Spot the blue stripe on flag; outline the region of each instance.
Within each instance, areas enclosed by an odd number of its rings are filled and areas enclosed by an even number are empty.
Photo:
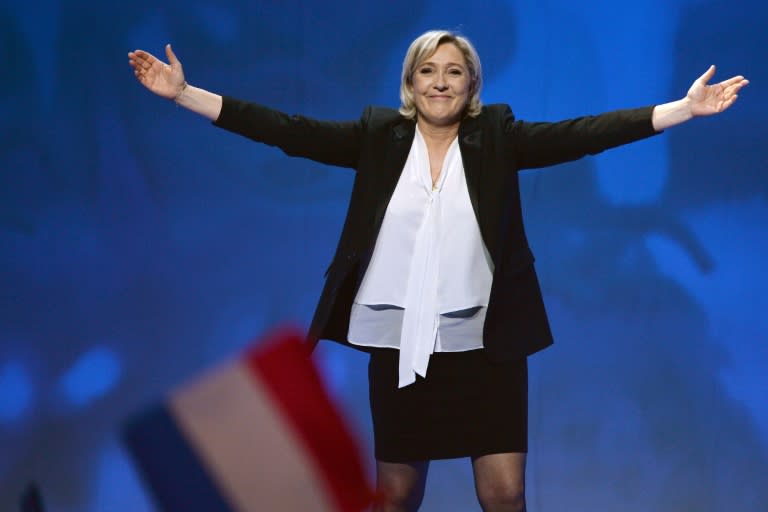
[[[123,431],[124,441],[141,471],[144,480],[148,485],[160,510],[167,512],[232,512],[231,507],[227,504],[187,440],[178,429],[173,417],[164,406],[156,406],[127,422]]]

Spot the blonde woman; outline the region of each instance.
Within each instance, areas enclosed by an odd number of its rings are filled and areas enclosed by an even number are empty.
[[[326,338],[370,353],[369,387],[379,490],[389,498],[378,506],[380,511],[415,511],[421,504],[429,460],[471,457],[479,502],[485,511],[525,511],[524,475],[527,446],[527,356],[553,343],[523,223],[516,171],[561,163],[645,138],[695,117],[719,113],[730,107],[748,81],[739,75],[715,85],[707,85],[716,70],[712,67],[695,81],[684,98],[661,105],[617,111],[553,123],[532,123],[516,120],[508,105],[481,105],[482,70],[478,56],[469,39],[449,31],[430,31],[415,39],[406,53],[402,73],[400,110],[367,107],[358,121],[330,122],[290,116],[267,107],[216,94],[186,83],[181,64],[168,45],[166,64],[141,49],[129,53],[129,61],[139,81],[151,91],[213,121],[215,125],[297,156],[357,171],[347,217],[310,330],[310,343]]]

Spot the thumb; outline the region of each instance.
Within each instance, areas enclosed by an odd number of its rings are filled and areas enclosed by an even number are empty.
[[[701,82],[703,84],[707,84],[710,79],[714,76],[716,69],[715,65],[711,65],[704,74],[699,77],[697,81]]]
[[[173,51],[170,43],[165,46],[166,55],[168,59],[170,65],[175,67],[180,65],[180,63],[178,59]]]

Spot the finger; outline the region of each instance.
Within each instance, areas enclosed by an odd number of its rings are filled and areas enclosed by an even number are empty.
[[[744,77],[740,75],[739,76],[735,76],[721,82],[722,85],[726,87],[744,81],[746,81]]]
[[[129,59],[128,63],[131,68],[137,73],[142,69],[140,63],[134,59]]]
[[[136,65],[147,69],[152,66],[153,62],[157,60],[154,56],[142,50],[136,50],[133,52],[129,52],[129,59],[136,63]]]
[[[730,96],[730,95],[737,94],[746,84],[742,83],[744,82],[738,82],[740,83],[733,84],[729,86],[725,89],[726,93]]]
[[[149,59],[141,59],[137,61],[137,63],[138,67],[142,69],[147,70],[151,69],[153,64],[153,61]]]
[[[725,94],[729,96],[736,94],[745,86],[749,83],[747,80],[741,80],[743,81],[736,82],[729,85],[724,89]]]
[[[721,112],[727,109],[735,102],[738,97],[736,94],[723,102],[719,110]]]
[[[154,56],[151,55],[151,54],[143,50],[138,49],[133,52],[132,52],[136,58],[141,59],[148,59]]]
[[[711,65],[706,72],[697,79],[697,81],[703,83],[701,84],[706,84],[714,75],[716,70],[715,65]]]

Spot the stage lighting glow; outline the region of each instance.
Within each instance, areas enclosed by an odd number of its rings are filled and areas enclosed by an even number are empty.
[[[75,406],[82,407],[110,392],[117,384],[121,376],[122,366],[119,357],[112,349],[105,347],[96,347],[80,355],[78,359],[62,376],[59,382],[59,388],[65,400]]]

